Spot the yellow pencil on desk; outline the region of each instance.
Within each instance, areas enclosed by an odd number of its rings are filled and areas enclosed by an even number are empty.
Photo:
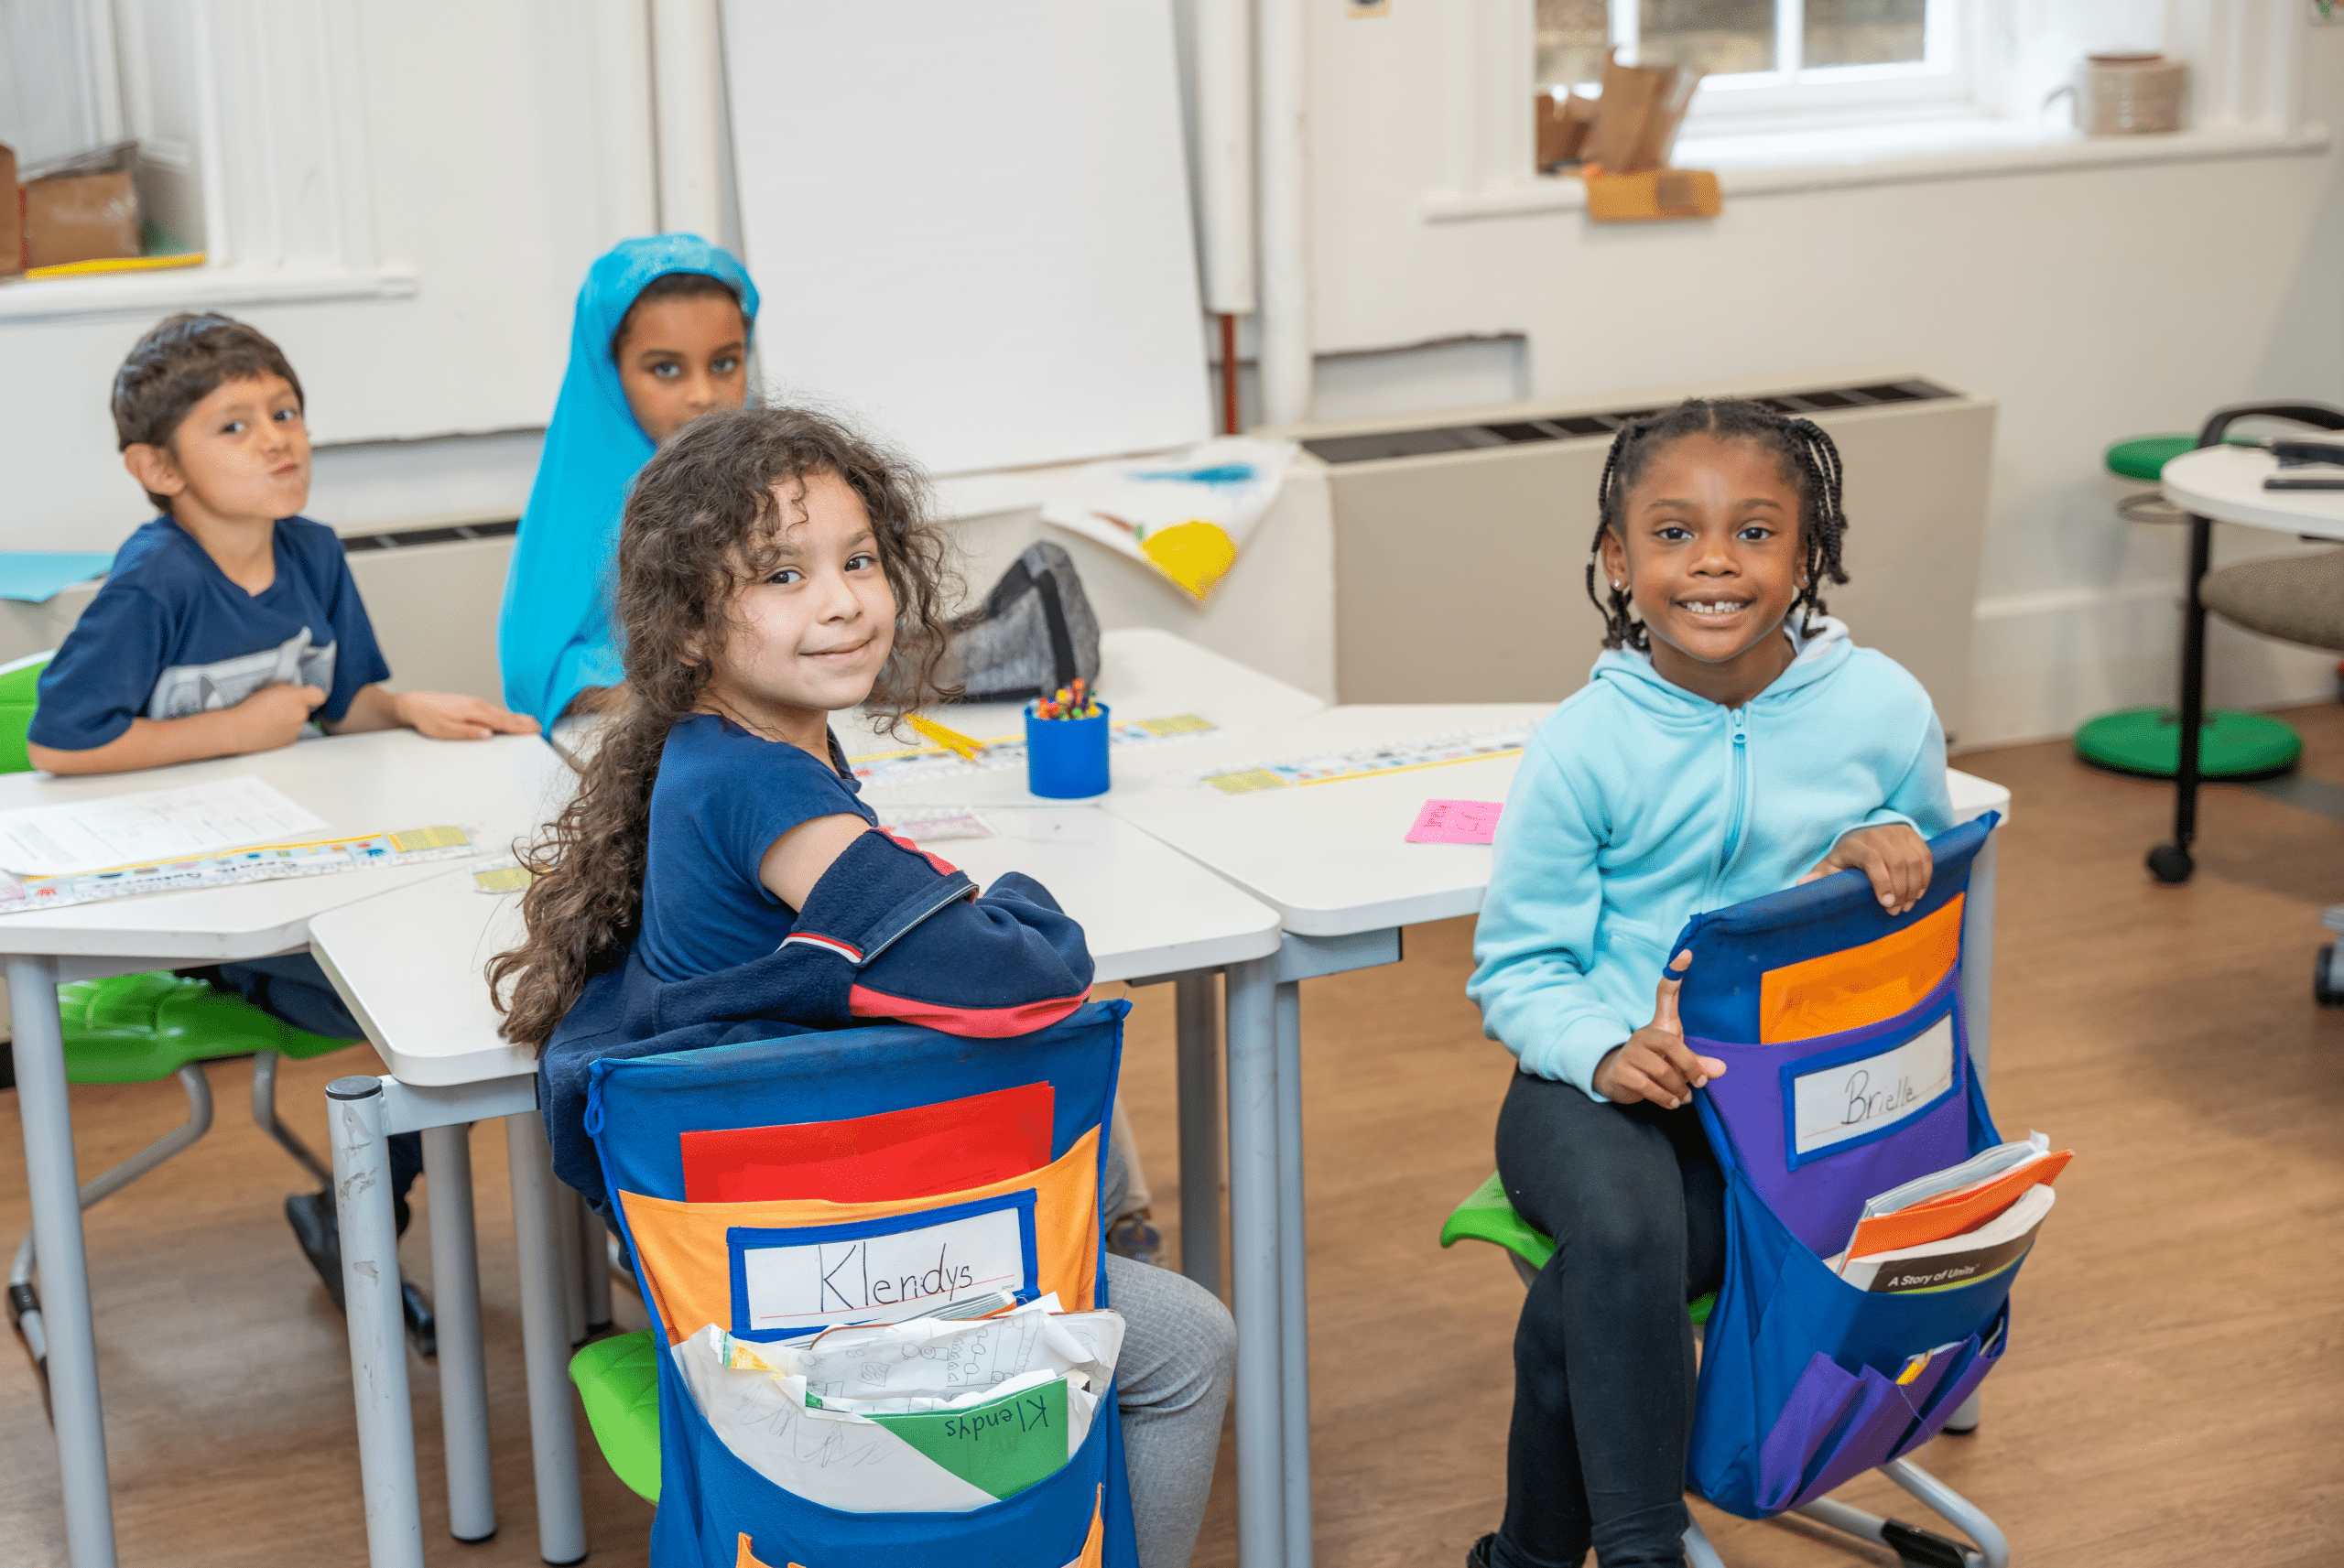
[[[971,738],[917,715],[911,715],[908,721],[917,732],[968,761],[975,762],[982,744]]]

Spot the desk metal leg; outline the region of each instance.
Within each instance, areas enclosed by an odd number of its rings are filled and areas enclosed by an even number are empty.
[[[352,1076],[328,1085],[331,1162],[342,1257],[346,1318],[351,1345],[364,1503],[371,1568],[422,1568],[424,1556],[393,1203],[390,1191],[384,1097],[378,1078]]]
[[[558,1184],[553,1188],[556,1243],[566,1330],[566,1344],[574,1348],[586,1338],[586,1305],[583,1264],[581,1250],[583,1204],[573,1190]]]
[[[1988,838],[1973,859],[1964,912],[1962,1006],[1972,1065],[1982,1091],[1990,1086],[1991,1055],[1994,941],[1998,831]],[[1982,1388],[1971,1394],[1947,1422],[1945,1429],[1957,1434],[1971,1433],[1980,1425]]]
[[[57,960],[40,956],[10,956],[6,969],[14,1031],[17,1094],[48,1348],[48,1377],[62,1487],[68,1551],[74,1568],[113,1568],[116,1562],[92,1314],[59,1003]]]
[[[494,1536],[495,1522],[480,1301],[469,1122],[427,1128],[422,1130],[438,1332],[438,1365],[449,1498],[449,1528],[456,1540],[481,1542]]]
[[[2184,631],[2174,838],[2171,843],[2156,845],[2150,852],[2146,862],[2158,881],[2170,884],[2187,881],[2195,868],[2191,849],[2195,836],[2198,796],[2200,785],[2207,612],[2201,598],[2202,580],[2210,566],[2211,519],[2191,514]]]
[[[1973,860],[1964,910],[1962,1006],[1970,1051],[1982,1089],[1989,1082],[1991,1047],[1992,983],[1998,832],[1989,835]]]
[[[1278,1363],[1281,1335],[1275,1000],[1277,959],[1271,957],[1238,965],[1226,972],[1226,1016],[1231,1230],[1238,1365],[1235,1388],[1240,1568],[1278,1568],[1285,1548],[1282,1386]]]
[[[1177,1018],[1181,1249],[1182,1273],[1218,1296],[1221,1287],[1221,1122],[1216,1080],[1215,977],[1209,972],[1180,976],[1175,982]]]
[[[1276,987],[1278,1159],[1280,1176],[1280,1355],[1286,1568],[1311,1568],[1312,1542],[1307,1272],[1302,1155],[1299,984],[1289,980]]]
[[[584,1304],[584,1330],[588,1338],[609,1331],[613,1327],[606,1227],[581,1197],[574,1204],[579,1227],[579,1251]]]
[[[551,1170],[549,1147],[540,1116],[535,1110],[505,1118],[516,1243],[520,1269],[524,1345],[541,1558],[548,1563],[565,1564],[581,1562],[587,1551],[570,1392],[567,1377],[569,1296],[577,1287],[576,1276],[563,1277],[559,1228],[567,1224],[573,1238],[577,1231]]]

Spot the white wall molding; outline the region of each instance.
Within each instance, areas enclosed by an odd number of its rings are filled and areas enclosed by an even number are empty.
[[[2178,689],[2182,584],[2173,581],[2141,580],[1998,596],[1979,600],[1968,716],[1950,722],[1961,750],[2065,737],[2091,717],[2114,709],[2174,702]],[[2272,708],[2333,699],[2337,690],[2335,654],[2258,636],[2208,617],[2208,700],[2223,708]]]
[[[412,266],[396,265],[356,269],[341,266],[193,268],[141,273],[67,276],[0,289],[0,326],[19,321],[152,318],[179,309],[226,309],[254,306],[343,300],[388,300],[410,298],[418,291],[418,276]]]
[[[1308,420],[1312,406],[1313,293],[1309,247],[1312,210],[1309,156],[1309,13],[1304,0],[1256,0],[1259,289],[1258,373],[1263,418],[1273,425]]]
[[[658,214],[661,232],[695,233],[718,244],[723,243],[722,162],[724,88],[721,29],[716,0],[651,0],[650,25],[658,172]]]
[[[2328,126],[2315,123],[2294,129],[2251,127],[2095,139],[2053,136],[2023,142],[1948,146],[1943,151],[1915,151],[1849,138],[1847,157],[1830,158],[1784,151],[1780,164],[1768,164],[1759,137],[1746,166],[1695,152],[1687,161],[1717,169],[1721,191],[1729,200],[1821,190],[2254,157],[2324,155],[2334,144]],[[1585,186],[1576,176],[1536,176],[1472,190],[1427,190],[1418,200],[1421,221],[1431,223],[1584,210]]]

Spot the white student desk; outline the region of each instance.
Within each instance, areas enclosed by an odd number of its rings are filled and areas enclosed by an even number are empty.
[[[516,1240],[521,1253],[526,1366],[537,1486],[540,1553],[549,1563],[575,1562],[586,1552],[567,1369],[569,1348],[554,1192],[536,1098],[534,1054],[500,1040],[480,966],[519,937],[518,896],[479,893],[463,868],[337,911],[312,923],[314,951],[392,1071],[386,1077],[338,1080],[329,1092],[372,1568],[421,1568],[422,1538],[396,1271],[385,1262],[362,1274],[365,1260],[390,1259],[394,1234],[384,1135],[421,1129],[431,1178],[435,1285],[454,1533],[475,1540],[493,1530],[484,1404],[477,1403],[479,1341],[468,1206],[439,1187],[442,1170],[463,1170],[467,1123],[502,1115],[514,1152]],[[930,845],[984,885],[1012,869],[1038,878],[1084,928],[1099,980],[1129,980],[1247,963],[1278,949],[1276,914],[1139,830],[1094,810],[1067,806],[996,812],[997,837]],[[467,1400],[459,1421],[453,1390]]]
[[[1248,1054],[1270,1044],[1230,1033],[1226,1062],[1234,1312],[1239,1325],[1238,1477],[1242,1510],[1276,1510],[1286,1468],[1278,1434],[1281,1397],[1275,1353],[1278,1300],[1276,1155],[1271,1065]],[[1091,809],[1199,764],[1211,742],[1276,748],[1289,725],[1324,708],[1320,699],[1166,632],[1131,628],[1102,634],[1099,695],[1119,722],[1194,715],[1215,724],[1216,732],[1111,752],[1111,792],[1079,804]],[[1175,979],[1183,1273],[1218,1293],[1221,1287],[1220,1194],[1223,1118],[1216,1114],[1212,970],[1236,965],[1185,961],[1134,978]],[[1026,809],[1049,805],[1028,792],[1024,765],[957,769],[917,782],[866,785],[864,798],[883,813],[935,806],[973,806],[1006,833]],[[1023,735],[1022,704],[952,706],[931,716],[975,740]],[[841,722],[838,732],[850,758],[900,746],[865,724]],[[994,859],[993,839],[939,841],[930,848],[971,870]],[[1247,1547],[1243,1568],[1271,1568],[1276,1554]],[[1254,958],[1267,961],[1284,944],[1275,935]],[[1045,884],[1061,892],[1051,875],[1036,871]]]
[[[1240,1555],[1247,1568],[1271,1563],[1309,1568],[1311,1554],[1307,1311],[1303,1225],[1298,981],[1399,958],[1401,926],[1477,913],[1486,892],[1493,851],[1485,846],[1408,844],[1405,836],[1427,799],[1504,800],[1518,765],[1519,754],[1232,796],[1194,780],[1207,767],[1340,752],[1372,745],[1531,726],[1552,711],[1552,704],[1335,707],[1286,724],[1269,745],[1259,733],[1210,738],[1183,757],[1183,769],[1101,798],[1102,806],[1213,870],[1279,912],[1286,935],[1279,954],[1228,971],[1227,1026],[1232,1101],[1232,1222],[1239,1291],[1240,1388],[1274,1380],[1278,1409],[1240,1403],[1239,1452],[1281,1450],[1284,1484],[1280,1493],[1240,1489]],[[1970,945],[1966,994],[1973,1050],[1982,1073],[1988,1054],[1993,861],[1991,839],[1974,865],[1964,936]],[[2009,806],[2006,789],[1949,770],[1957,820]],[[1267,1134],[1239,1137],[1235,1107],[1242,1100],[1275,1107]],[[1248,1212],[1249,1196],[1275,1193],[1275,1212]],[[1275,1291],[1248,1291],[1249,1278],[1275,1279]]]
[[[76,1568],[112,1568],[115,1558],[95,1355],[56,986],[65,980],[279,955],[307,946],[311,921],[330,909],[443,873],[445,861],[151,895],[0,916],[0,954],[6,955],[17,1085],[49,1357],[48,1365],[71,1558]],[[329,837],[449,824],[472,826],[490,842],[526,830],[570,784],[557,757],[534,738],[508,737],[476,742],[437,742],[400,730],[310,741],[270,752],[126,774],[70,779],[27,773],[0,777],[0,810],[86,800],[255,773],[329,822]],[[396,1262],[387,1267],[396,1332]]]
[[[1101,668],[1096,690],[1118,723],[1193,715],[1216,725],[1218,732],[1112,752],[1111,768],[1117,788],[1181,765],[1199,743],[1232,734],[1268,734],[1326,706],[1319,698],[1166,632],[1134,628],[1104,633],[1101,639]],[[873,784],[864,792],[873,804],[895,806],[1051,804],[1027,791],[1023,762],[1010,767],[973,766],[915,783]],[[974,740],[991,741],[1024,735],[1024,705],[1019,703],[953,704],[925,715]],[[859,712],[841,715],[834,727],[850,759],[928,743],[916,733],[901,740],[882,732],[875,722]]]

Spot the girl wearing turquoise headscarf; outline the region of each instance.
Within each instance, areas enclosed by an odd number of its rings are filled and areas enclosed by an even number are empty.
[[[624,676],[608,611],[606,589],[626,491],[657,446],[689,420],[715,408],[741,406],[746,401],[748,342],[758,308],[758,293],[736,257],[695,235],[678,233],[624,240],[594,262],[578,295],[570,359],[512,559],[499,620],[499,654],[506,705],[550,728],[582,696],[618,685]]]

